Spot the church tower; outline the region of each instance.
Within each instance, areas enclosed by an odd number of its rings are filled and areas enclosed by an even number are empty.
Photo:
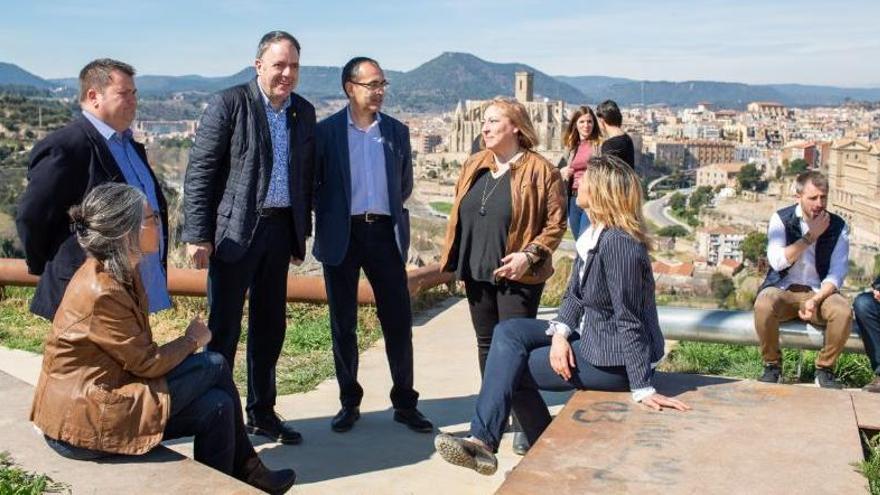
[[[533,80],[534,74],[526,71],[519,71],[515,73],[515,97],[517,101],[524,103],[533,101],[534,94],[533,91]]]

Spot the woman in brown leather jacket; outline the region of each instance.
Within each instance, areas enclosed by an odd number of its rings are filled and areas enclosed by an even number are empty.
[[[136,267],[143,253],[158,251],[158,217],[139,190],[125,184],[111,183],[96,187],[70,213],[77,241],[87,254],[87,262],[73,275],[54,319],[52,333],[46,338],[43,363],[33,402],[30,420],[41,430],[50,446],[63,456],[83,460],[114,454],[138,455],[146,453],[163,440],[194,435],[194,459],[270,493],[282,493],[291,487],[296,477],[292,469],[269,471],[261,462],[249,440],[243,424],[240,399],[224,357],[210,352],[192,354],[210,341],[211,333],[198,316],[190,323],[184,335],[161,346],[154,342],[149,324],[146,295]]]
[[[551,255],[559,244],[565,231],[565,199],[560,172],[533,149],[539,141],[524,105],[514,100],[496,97],[485,109],[482,138],[485,149],[472,155],[465,163],[455,189],[455,198],[447,227],[445,247],[441,260],[442,271],[455,271],[457,278],[464,282],[472,321],[476,334],[480,370],[483,374],[495,326],[502,320],[519,317],[535,318],[545,282],[553,272]],[[515,442],[515,451],[522,454],[528,448],[521,436]]]

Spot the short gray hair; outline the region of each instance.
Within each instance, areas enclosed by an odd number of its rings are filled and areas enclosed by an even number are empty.
[[[258,45],[256,56],[259,60],[271,44],[283,41],[288,41],[296,48],[298,55],[301,51],[301,46],[295,37],[284,31],[277,30],[275,31],[271,31],[263,35]]]
[[[121,72],[133,78],[136,72],[131,65],[120,61],[108,58],[103,58],[94,60],[90,62],[80,71],[79,78],[79,101],[82,102],[86,100],[88,90],[94,88],[101,91],[111,83],[111,74],[114,70]]]
[[[795,186],[795,191],[798,195],[802,194],[807,183],[812,183],[817,188],[822,190],[827,193],[829,188],[827,177],[819,171],[808,171],[802,173],[797,176]]]
[[[101,263],[106,271],[122,284],[132,287],[134,278],[129,255],[140,253],[140,228],[143,221],[146,196],[137,188],[121,183],[106,183],[96,187],[87,194],[80,205],[74,206],[69,210],[72,228],[79,244],[87,254]]]

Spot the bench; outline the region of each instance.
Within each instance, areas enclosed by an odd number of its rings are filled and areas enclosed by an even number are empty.
[[[866,393],[771,384],[697,375],[660,374],[656,380],[659,391],[680,398],[694,409],[686,413],[650,411],[632,402],[628,392],[577,391],[517,467],[511,472],[497,493],[504,495],[544,493],[753,493],[866,493],[867,481],[851,465],[864,459],[859,429],[876,430],[880,427],[880,397]]]
[[[205,494],[240,495],[262,493],[245,484],[160,445],[146,455],[134,457],[124,456],[115,456],[95,462],[69,460],[52,451],[27,419],[33,397],[33,387],[0,371],[0,451],[8,451],[16,464],[29,471],[47,475],[54,480],[70,487],[73,493],[106,494],[132,493],[143,494],[183,494],[192,495]]]

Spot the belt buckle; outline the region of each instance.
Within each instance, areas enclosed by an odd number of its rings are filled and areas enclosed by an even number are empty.
[[[364,221],[369,224],[374,223],[376,220],[376,215],[365,211],[364,216]]]

